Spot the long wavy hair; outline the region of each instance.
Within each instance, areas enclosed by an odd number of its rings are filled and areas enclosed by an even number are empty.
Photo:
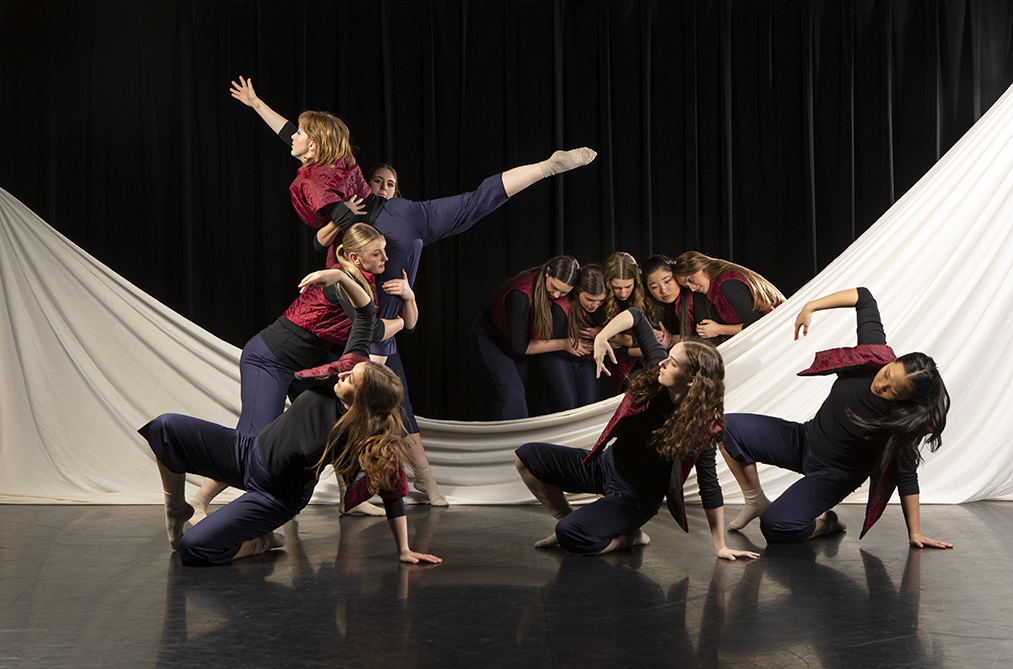
[[[372,166],[366,174],[365,179],[368,184],[380,169],[384,169],[388,170],[393,174],[395,183],[395,197],[402,197],[400,189],[400,185],[399,178],[396,171],[392,165],[384,162],[380,162]]]
[[[903,364],[912,392],[906,399],[891,402],[890,411],[876,419],[864,420],[856,415],[848,408],[847,413],[850,420],[860,427],[869,430],[868,438],[874,440],[887,439],[885,448],[898,457],[898,462],[915,469],[922,461],[920,446],[924,440],[932,453],[942,445],[941,434],[945,428],[950,399],[944,383],[934,360],[929,356],[918,351],[903,355],[894,361]]]
[[[724,429],[724,370],[723,359],[715,346],[706,341],[694,340],[682,340],[688,363],[683,374],[694,379],[685,397],[663,424],[652,433],[649,443],[667,459],[690,458],[720,442]],[[636,404],[644,404],[659,391],[658,379],[660,368],[656,366],[631,377],[628,393]]]
[[[631,254],[624,252],[615,252],[607,260],[605,264],[605,283],[608,290],[605,302],[603,306],[606,317],[610,320],[627,308],[635,307],[645,314],[649,314],[646,299],[646,294],[640,268],[635,259]],[[625,305],[621,304],[612,290],[611,283],[614,279],[625,280],[634,280],[633,290]]]
[[[553,334],[551,308],[551,301],[546,286],[545,276],[547,275],[570,286],[576,285],[580,269],[580,265],[574,257],[567,255],[562,255],[551,258],[541,266],[527,269],[510,278],[500,286],[500,292],[504,289],[526,275],[535,274],[533,281],[533,293],[531,303],[531,326],[536,340],[551,340]]]
[[[405,442],[401,410],[403,387],[397,373],[382,365],[367,360],[364,364],[361,382],[347,411],[331,429],[323,454],[313,469],[318,477],[327,465],[332,465],[335,471],[351,484],[361,470],[366,474],[369,491],[376,493],[381,489],[394,490],[398,472],[403,466],[415,467]]]
[[[354,223],[343,235],[342,242],[335,250],[336,257],[343,271],[363,287],[366,292],[375,302],[377,298],[370,283],[365,277],[363,273],[349,258],[350,252],[361,256],[365,253],[370,244],[385,237],[373,226],[363,223]]]
[[[642,267],[642,281],[645,287],[648,283],[648,277],[652,274],[660,270],[665,270],[672,273],[674,280],[674,261],[670,257],[661,254],[650,257]],[[657,326],[664,318],[667,305],[659,302],[647,291],[645,297],[646,314],[653,325]]]
[[[299,126],[316,146],[312,156],[304,162],[304,165],[329,165],[342,158],[346,159],[346,165],[350,167],[357,164],[352,149],[349,129],[345,123],[338,117],[327,112],[315,111],[303,111],[298,118]]]
[[[596,264],[591,264],[581,267],[577,284],[569,295],[569,309],[567,326],[570,339],[575,343],[581,339],[580,331],[593,325],[584,318],[583,311],[579,298],[581,293],[594,296],[610,293],[605,283],[605,273],[602,267]]]
[[[742,276],[748,286],[753,297],[755,311],[763,312],[784,302],[786,298],[775,286],[761,275],[743,266],[721,259],[711,257],[696,251],[686,251],[675,260],[672,270],[676,278],[687,277],[703,269],[710,280],[717,278],[722,274],[729,271],[736,271]]]

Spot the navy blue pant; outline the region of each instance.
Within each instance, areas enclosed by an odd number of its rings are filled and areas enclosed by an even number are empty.
[[[596,377],[596,366],[595,362],[575,357],[566,353],[545,353],[536,357],[540,369],[545,381],[549,411],[554,412],[563,411],[580,407],[596,402],[599,398],[599,381]]]
[[[602,498],[590,504],[579,507],[556,524],[556,535],[564,552],[576,554],[596,554],[605,549],[614,538],[631,533],[641,527],[657,514],[661,504],[661,499],[654,500],[642,495],[618,475],[613,466],[611,451],[607,450],[594,460],[583,464],[587,450],[545,443],[526,443],[515,452],[525,466],[536,478],[544,483],[557,486],[565,492],[601,494]]]
[[[400,357],[399,352],[396,350],[387,357],[385,365],[397,374],[401,381],[403,388],[402,414],[406,431],[409,435],[414,434],[419,432],[419,428],[413,412],[411,401],[409,396],[407,380],[405,374],[403,364]]]
[[[313,385],[312,381],[299,379],[294,375],[297,371],[278,359],[266,345],[259,333],[249,340],[243,349],[240,362],[242,411],[236,429],[241,433],[255,435],[263,428],[283,413],[286,397],[293,401],[300,394]],[[333,352],[327,352],[316,364],[324,364],[339,359]]]
[[[529,416],[526,397],[526,386],[528,371],[528,356],[514,357],[507,349],[509,344],[490,319],[488,312],[484,312],[475,319],[472,329],[471,346],[473,358],[479,368],[489,401],[490,416],[491,420],[507,420],[525,418]]]
[[[279,527],[292,518],[309,502],[314,487],[292,489],[281,484],[268,473],[261,463],[257,435],[244,434],[235,429],[188,416],[176,414],[162,414],[140,429],[158,460],[171,471],[178,474],[191,473],[205,476],[246,491],[243,495],[207,517],[184,534],[178,546],[182,564],[195,566],[228,564],[240,549],[244,541],[256,538]]]
[[[761,532],[769,543],[785,543],[805,541],[813,534],[817,517],[838,504],[862,484],[867,476],[852,474],[824,463],[813,456],[808,444],[806,425],[768,416],[753,414],[725,414],[725,434],[723,446],[730,456],[737,461],[746,464],[760,462],[800,473],[805,476],[791,486],[775,500],[760,517]]]

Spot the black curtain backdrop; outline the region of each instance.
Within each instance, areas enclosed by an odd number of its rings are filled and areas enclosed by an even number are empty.
[[[0,184],[64,234],[159,300],[237,347],[276,318],[295,296],[298,279],[323,263],[311,250],[310,231],[294,214],[286,191],[298,165],[252,110],[229,97],[228,82],[242,74],[253,78],[259,96],[290,119],[306,108],[332,110],[349,122],[363,169],[382,159],[396,165],[404,197],[423,200],[473,189],[486,175],[545,158],[553,149],[589,145],[600,153],[594,165],[535,185],[467,233],[426,248],[416,286],[423,318],[416,335],[399,340],[419,415],[467,419],[482,417],[482,392],[469,351],[470,325],[505,277],[565,251],[587,264],[622,249],[639,258],[694,249],[755,268],[790,295],[832,260],[894,202],[983,114],[1012,81],[1013,6],[1006,0],[718,0],[710,1],[446,0],[30,2],[2,0],[0,12]]]

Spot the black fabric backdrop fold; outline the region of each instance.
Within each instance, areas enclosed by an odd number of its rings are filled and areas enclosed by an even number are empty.
[[[253,111],[230,98],[227,84],[240,74],[252,77],[260,97],[291,119],[303,108],[334,110],[349,122],[363,167],[382,159],[398,167],[403,196],[421,200],[473,189],[486,175],[545,157],[555,148],[589,145],[600,153],[593,166],[535,185],[462,236],[426,248],[417,283],[422,319],[417,335],[399,341],[419,415],[468,419],[481,417],[482,393],[469,350],[470,324],[505,277],[558,253],[570,253],[586,264],[623,249],[639,258],[694,249],[748,265],[791,294],[863,232],[950,147],[1012,82],[1013,7],[1005,0],[818,1],[798,0],[631,1],[434,0],[42,2],[3,1],[0,8],[0,184],[74,241],[164,303],[238,347],[278,316],[294,297],[300,276],[322,263],[310,248],[310,231],[293,213],[286,190],[298,165]]]

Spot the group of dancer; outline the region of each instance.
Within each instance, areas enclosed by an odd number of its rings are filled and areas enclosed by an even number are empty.
[[[609,340],[617,358],[611,372],[617,393],[624,387],[631,369],[647,360],[645,346],[659,340],[667,351],[683,334],[717,345],[733,336],[784,301],[784,295],[760,274],[731,262],[690,251],[673,260],[665,255],[652,256],[641,269],[631,254],[619,251],[609,257],[603,267],[597,264],[580,265],[571,255],[556,256],[539,267],[527,269],[503,283],[489,307],[476,318],[472,332],[472,351],[489,397],[491,420],[507,420],[528,417],[529,359],[534,361],[546,389],[548,409],[554,413],[599,401],[598,373],[591,354],[594,337],[624,310],[634,308],[649,318],[655,332],[650,342],[640,342],[632,331],[620,332]]]
[[[872,475],[874,482],[865,529],[873,524],[898,484],[912,545],[950,546],[920,535],[916,468],[923,438],[936,450],[944,425],[949,398],[933,361],[922,353],[895,358],[887,346],[875,301],[865,289],[848,291],[806,304],[795,325],[806,333],[814,310],[852,306],[859,312],[858,348],[819,356],[811,373],[838,373],[839,379],[817,416],[806,425],[724,411],[724,366],[716,346],[784,301],[782,294],[759,274],[729,262],[688,251],[674,260],[655,255],[640,268],[630,254],[616,253],[601,267],[560,255],[507,281],[475,323],[471,345],[498,420],[527,416],[525,381],[530,355],[545,378],[550,407],[556,411],[596,401],[599,375],[606,372],[626,397],[591,451],[538,443],[518,448],[515,462],[525,484],[558,521],[555,532],[536,546],[557,545],[570,554],[595,554],[649,542],[640,529],[657,512],[663,499],[683,529],[687,528],[681,485],[695,466],[717,555],[727,559],[758,556],[725,546],[721,491],[714,466],[719,449],[745,494],[746,507],[728,528],[739,529],[758,516],[767,541],[798,541],[845,529],[830,509]],[[164,491],[168,539],[186,565],[219,565],[283,545],[285,536],[273,532],[307,505],[317,481],[331,468],[339,479],[342,513],[357,509],[387,516],[400,560],[440,562],[440,558],[410,549],[404,504],[410,472],[431,505],[446,505],[426,460],[394,334],[413,331],[420,318],[413,287],[423,246],[466,230],[516,194],[543,179],[590,163],[596,154],[587,148],[555,152],[549,159],[488,177],[474,192],[423,202],[403,200],[394,167],[382,163],[363,175],[351,150],[348,128],[335,115],[303,111],[295,125],[259,100],[251,81],[240,77],[231,95],[256,111],[302,164],[289,190],[298,217],[315,229],[314,246],[327,260],[299,283],[299,295],[282,316],[247,342],[240,359],[242,412],[235,429],[176,414],[163,414],[139,429],[155,453]],[[768,462],[806,475],[771,504],[762,492],[754,463]],[[209,515],[210,500],[230,485],[246,492]],[[574,512],[564,492],[593,492],[604,497]],[[184,491],[186,473],[205,476],[200,492],[188,501]],[[367,503],[376,494],[384,508]]]

